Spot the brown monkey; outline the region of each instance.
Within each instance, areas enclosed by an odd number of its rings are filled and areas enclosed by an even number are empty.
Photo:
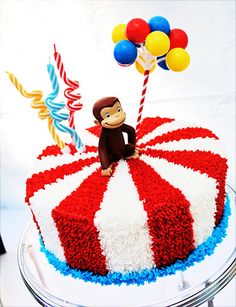
[[[124,124],[126,117],[126,115],[122,108],[119,100],[115,97],[107,97],[100,99],[94,104],[93,109],[93,113],[96,119],[94,123],[102,125],[102,130],[100,136],[98,148],[100,161],[102,168],[102,176],[111,176],[112,172],[112,166],[113,162],[116,162],[122,158],[126,159],[131,158],[138,158],[139,154],[138,149],[135,148],[135,142],[136,136],[134,128],[128,125]],[[122,131],[128,134],[128,144],[125,143]]]

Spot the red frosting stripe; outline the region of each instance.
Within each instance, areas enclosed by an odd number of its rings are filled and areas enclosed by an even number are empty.
[[[91,157],[93,158],[88,158],[83,160],[79,160],[71,163],[62,165],[63,166],[58,166],[54,169],[46,170],[37,174],[33,174],[32,177],[27,179],[26,184],[26,195],[25,200],[28,204],[29,202],[29,198],[33,196],[35,192],[43,188],[46,184],[50,184],[54,182],[58,179],[62,179],[65,177],[64,176],[72,174],[77,172],[81,170],[84,166],[88,166],[92,164],[93,163],[98,161],[98,157]]]
[[[140,160],[129,160],[128,163],[130,168],[130,172],[137,188],[141,201],[143,201],[145,211],[147,211],[149,232],[152,240],[152,249],[154,256],[154,261],[158,267],[170,264],[175,260],[185,258],[194,248],[193,227],[192,229],[193,220],[189,208],[190,204],[180,190],[171,185],[157,174],[151,166]]]
[[[37,158],[38,159],[40,160],[44,157],[51,156],[63,155],[63,154],[60,148],[56,145],[50,145],[52,146],[47,146]],[[66,144],[66,146],[69,146],[70,150],[70,154],[73,155],[78,152],[74,145],[70,144]],[[93,146],[87,146],[86,144],[85,148],[85,152],[88,152],[93,151],[93,152],[97,151],[97,147]]]
[[[204,128],[194,127],[189,127],[187,128],[183,128],[168,132],[162,135],[154,137],[154,138],[147,142],[140,145],[140,147],[151,146],[152,146],[158,143],[177,141],[184,139],[192,139],[200,137],[205,138],[207,137],[212,138],[218,139],[218,138],[214,133],[209,130]]]
[[[157,118],[146,117],[148,118],[144,118],[140,125],[139,132],[139,137],[141,138],[145,135],[151,132],[158,127],[165,123],[171,122],[175,120],[173,119],[165,118],[155,117]]]
[[[90,146],[86,145],[85,148],[86,148],[85,153],[92,152],[98,152],[98,147],[96,146]]]
[[[192,151],[168,151],[160,150],[146,149],[143,153],[147,155],[152,157],[163,158],[170,162],[181,165],[185,167],[190,168],[201,173],[205,173],[209,176],[217,180],[217,188],[219,192],[216,199],[216,203],[217,205],[215,217],[216,221],[216,224],[218,224],[221,218],[223,213],[224,205],[226,194],[225,188],[226,180],[227,168],[228,168],[226,159],[221,157],[219,154],[215,154],[208,151],[198,151],[200,150]]]
[[[50,145],[52,146],[47,146],[37,158],[41,160],[42,157],[50,156],[54,156],[61,155],[63,154],[60,148],[56,145]],[[71,154],[74,155],[77,151],[73,145],[71,144],[66,144],[66,146],[69,146]]]
[[[86,129],[88,131],[99,138],[101,131],[101,125],[97,125]]]
[[[106,261],[105,257],[102,253],[98,236],[98,232],[94,224],[94,218],[95,214],[99,209],[110,178],[101,176],[101,168],[100,168],[92,174],[86,179],[82,183],[77,189],[63,200],[52,212],[52,216],[56,224],[61,242],[64,249],[64,253],[67,261],[72,268],[78,268],[91,271],[97,274],[106,275],[108,272],[106,268]]]

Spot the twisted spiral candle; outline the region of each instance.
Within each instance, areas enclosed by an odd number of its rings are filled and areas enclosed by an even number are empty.
[[[59,131],[63,132],[67,132],[71,135],[72,139],[76,146],[79,151],[84,151],[84,146],[80,138],[74,129],[66,126],[60,122],[68,119],[69,115],[65,113],[60,113],[61,109],[65,107],[65,103],[61,102],[56,102],[54,101],[57,96],[58,96],[59,90],[59,85],[58,83],[56,74],[53,65],[49,64],[48,63],[47,68],[52,85],[52,87],[53,91],[49,94],[45,101],[45,103],[49,109],[50,115],[53,120],[54,125]]]
[[[31,107],[35,109],[39,109],[38,114],[38,115],[41,120],[46,119],[48,120],[48,128],[54,140],[60,148],[64,148],[65,146],[64,142],[63,142],[57,134],[53,125],[53,122],[49,115],[49,111],[47,107],[46,108],[45,103],[42,99],[43,95],[42,91],[36,90],[37,91],[28,92],[24,89],[22,85],[14,75],[8,72],[5,72],[8,74],[11,81],[16,88],[24,97],[29,98],[33,98],[32,102],[31,103]]]
[[[61,77],[65,84],[69,86],[64,92],[64,94],[67,99],[67,107],[70,112],[70,115],[69,126],[74,129],[75,126],[74,121],[74,113],[82,108],[82,104],[79,102],[75,102],[81,98],[81,95],[78,93],[71,93],[73,92],[79,88],[79,82],[70,80],[67,76],[63,63],[61,59],[61,55],[56,51],[56,47],[54,43],[54,56],[58,70],[59,70],[60,77]]]

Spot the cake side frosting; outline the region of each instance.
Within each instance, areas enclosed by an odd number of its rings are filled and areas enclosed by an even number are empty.
[[[214,254],[215,247],[218,245],[227,234],[228,220],[231,213],[229,197],[227,195],[224,209],[223,216],[220,222],[214,230],[212,235],[203,243],[193,250],[187,258],[180,260],[178,260],[174,263],[168,266],[143,270],[138,272],[131,272],[123,274],[121,273],[109,273],[104,276],[96,274],[92,274],[89,271],[77,269],[72,269],[69,264],[60,260],[51,252],[46,249],[41,237],[40,236],[41,250],[47,258],[49,263],[54,266],[55,269],[65,276],[69,275],[76,279],[80,279],[86,282],[98,283],[102,285],[113,285],[111,284],[119,285],[123,284],[130,285],[134,284],[139,285],[143,285],[147,282],[155,282],[157,278],[164,277],[168,275],[172,275],[179,271],[184,271],[188,268],[204,260],[206,256]]]
[[[84,154],[63,154],[56,146],[48,148],[40,157],[35,173],[27,182],[26,200],[36,218],[46,249],[53,253],[59,260],[67,262],[71,267],[93,272],[104,276],[110,272],[126,273],[170,265],[179,259],[184,259],[197,247],[209,238],[222,217],[225,198],[225,182],[227,167],[226,159],[218,138],[209,130],[185,122],[158,118],[146,118],[141,125],[141,137],[138,144],[142,154],[138,160],[119,161],[111,178],[101,177],[96,149],[95,136],[100,134],[97,126],[88,130],[86,140],[88,145]]]

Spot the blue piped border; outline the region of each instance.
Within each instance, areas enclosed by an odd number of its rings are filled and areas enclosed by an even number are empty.
[[[174,274],[178,271],[184,271],[189,267],[194,265],[195,263],[200,262],[204,259],[206,255],[212,255],[217,244],[221,242],[226,235],[226,231],[228,224],[228,218],[231,213],[230,206],[230,201],[227,194],[222,220],[214,230],[212,236],[208,238],[205,242],[198,246],[186,259],[182,260],[178,260],[172,265],[161,268],[146,269],[140,272],[133,272],[125,274],[117,273],[110,273],[106,276],[96,275],[90,272],[75,269],[71,269],[67,263],[61,261],[53,255],[54,254],[47,250],[44,245],[41,237],[40,236],[41,251],[47,256],[48,262],[54,266],[56,270],[60,271],[60,273],[66,276],[70,275],[74,278],[78,278],[88,282],[98,283],[102,285],[109,285],[113,284],[120,285],[123,283],[130,285],[131,284],[142,285],[146,282],[155,282],[158,277],[161,277]]]

